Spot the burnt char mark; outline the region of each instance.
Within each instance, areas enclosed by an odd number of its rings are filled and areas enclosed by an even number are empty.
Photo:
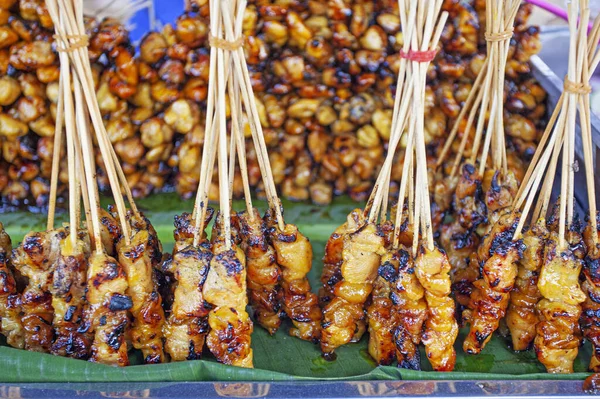
[[[123,322],[117,326],[114,330],[109,333],[107,339],[107,343],[110,347],[116,351],[120,348],[124,341],[124,334],[127,322]]]
[[[414,370],[421,370],[420,363],[420,353],[417,347],[414,345],[408,332],[403,326],[400,326],[394,330],[394,341],[398,354],[398,367],[400,368]]]
[[[75,313],[77,309],[77,307],[72,305],[68,307],[64,317],[64,321],[69,322],[71,322]]]
[[[37,233],[32,235],[26,236],[22,245],[23,249],[27,254],[27,255],[33,259],[44,255],[44,247],[43,243],[44,237],[39,233]]]
[[[110,218],[106,216],[103,216],[100,221],[105,226],[113,240],[114,244],[118,241],[120,234],[120,230],[118,225]]]
[[[243,270],[243,266],[239,259],[235,255],[235,251],[229,250],[216,255],[216,261],[222,264],[225,268],[228,276],[239,275]]]
[[[600,259],[596,258],[591,258],[589,255],[584,258],[584,267],[585,267],[584,271],[587,278],[596,285],[600,284]]]
[[[463,166],[463,176],[468,179],[471,180],[471,175],[472,175],[476,172],[475,166],[469,163],[465,163]]]
[[[281,242],[288,243],[292,243],[296,241],[297,239],[297,233],[296,231],[292,234],[286,234],[282,232],[279,232],[275,233],[276,240]]]
[[[144,253],[145,249],[145,245],[146,244],[142,243],[135,246],[128,251],[124,252],[125,257],[132,260],[132,261],[137,259],[141,257]]]
[[[388,282],[393,283],[397,281],[398,277],[398,273],[396,269],[392,263],[390,262],[384,262],[384,263],[380,265],[378,271],[378,275]]]
[[[131,297],[129,296],[118,294],[113,294],[110,300],[109,306],[109,310],[114,311],[112,312],[130,310],[133,305]]]
[[[96,277],[92,280],[95,287],[98,287],[106,281],[110,281],[121,277],[125,277],[124,273],[119,264],[114,261],[109,259],[105,263],[104,268],[103,266],[102,272],[98,273]]]
[[[16,290],[16,285],[15,281],[9,273],[8,275],[8,271],[2,270],[0,270],[0,296],[3,296],[8,295],[15,292]]]

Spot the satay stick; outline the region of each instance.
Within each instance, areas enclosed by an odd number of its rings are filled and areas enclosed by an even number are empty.
[[[73,248],[76,248],[77,232],[77,214],[75,202],[80,200],[76,195],[76,181],[75,166],[74,162],[75,158],[74,140],[73,138],[76,133],[74,104],[70,85],[65,83],[64,88],[63,97],[65,108],[65,124],[67,147],[67,154],[68,158],[67,162],[69,182],[69,202],[70,238]],[[65,82],[70,81],[70,69],[69,62],[65,60],[66,57],[62,56],[61,71],[64,75]]]
[[[110,153],[105,144],[100,131],[105,131],[104,125],[95,94],[90,64],[86,46],[81,46],[79,41],[86,37],[83,22],[81,1],[70,2],[62,0],[57,4],[55,0],[51,0],[48,8],[53,20],[58,21],[58,4],[60,4],[60,10],[65,19],[64,30],[58,28],[57,32],[63,41],[74,47],[68,52],[81,85],[82,91],[88,107],[102,156],[104,160],[107,174],[119,216],[122,230],[126,243],[130,244],[129,227],[126,218],[126,209],[120,191],[119,184]]]
[[[64,87],[63,74],[59,73],[59,93],[57,103],[55,126],[55,131],[51,174],[47,225],[47,231],[54,229],[54,225],[56,208],[57,192],[59,176],[59,169],[61,157],[63,129],[64,121],[64,98],[63,100]]]

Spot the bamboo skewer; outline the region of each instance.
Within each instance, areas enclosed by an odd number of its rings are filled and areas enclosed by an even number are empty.
[[[57,192],[59,176],[59,171],[61,156],[62,142],[64,119],[64,102],[62,93],[64,92],[64,83],[62,71],[60,72],[59,79],[59,94],[57,102],[54,143],[53,146],[52,163],[49,198],[47,225],[47,231],[53,230],[54,226],[56,208]]]

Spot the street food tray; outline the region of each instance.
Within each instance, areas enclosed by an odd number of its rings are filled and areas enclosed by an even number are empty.
[[[230,373],[230,377],[213,379],[226,380],[230,378],[232,382],[197,381],[176,379],[172,382],[156,382],[161,379],[144,378],[130,382],[122,378],[113,383],[108,374],[103,382],[61,382],[56,372],[50,382],[26,382],[31,380],[16,381],[9,383],[0,383],[0,398],[29,397],[70,397],[74,396],[93,397],[235,397],[301,398],[408,397],[459,397],[463,396],[476,397],[500,396],[505,397],[572,397],[578,395],[586,395],[583,390],[583,379],[587,374],[582,372],[563,376],[553,376],[533,371],[520,375],[507,373],[503,378],[497,374],[475,373],[466,372],[445,374],[425,371],[420,374],[378,373],[376,369],[364,375],[369,381],[361,381],[359,376],[345,380],[334,380],[328,376],[317,379],[285,381],[287,378],[275,378],[269,382],[268,372],[258,381],[247,381],[254,378],[244,378],[244,373]],[[549,57],[549,66],[541,57],[547,58],[543,52],[540,57],[532,57],[533,74],[548,93],[549,109],[555,105],[562,91],[562,80],[554,71],[561,73],[560,57]],[[559,44],[569,35],[564,29],[546,30],[542,37],[543,41],[554,49],[565,48]],[[15,238],[20,237],[32,226],[41,223],[44,215],[33,215],[26,222],[13,215],[20,223],[11,224]],[[159,227],[159,235],[170,235],[171,226],[169,220],[176,211],[172,209],[165,209],[155,222]],[[318,208],[319,215],[344,214],[355,204],[336,202],[325,208]],[[307,225],[305,231],[310,238],[311,230],[320,229],[318,236],[328,236],[336,226],[332,221],[331,226],[324,224]],[[592,113],[593,142],[596,155],[600,146],[600,119]],[[588,208],[585,190],[580,190],[576,194],[580,211]],[[8,360],[0,358],[0,382],[7,367],[13,367]],[[298,215],[318,211],[316,206],[303,206]],[[523,359],[523,363],[534,360],[531,356]],[[578,181],[579,187],[584,187],[585,181]],[[478,357],[469,357],[474,362],[478,361]],[[316,255],[317,260],[321,257],[320,250]],[[283,361],[294,362],[294,358]],[[577,155],[582,159],[582,152]],[[164,380],[171,380],[165,375]],[[566,54],[563,60],[566,64]]]

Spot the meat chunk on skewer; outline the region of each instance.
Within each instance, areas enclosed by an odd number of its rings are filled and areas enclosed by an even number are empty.
[[[316,343],[321,337],[321,311],[319,307],[318,298],[312,291],[307,276],[312,267],[313,253],[312,245],[306,236],[301,233],[294,224],[285,224],[284,229],[280,230],[271,213],[267,212],[266,223],[269,228],[269,240],[275,250],[277,263],[281,270],[281,289],[279,293],[279,301],[285,313],[293,323],[294,327],[290,329],[289,334],[298,338]]]
[[[536,310],[536,304],[540,299],[541,295],[537,286],[539,274],[544,256],[545,243],[549,233],[544,219],[540,219],[524,234],[523,241],[525,248],[522,259],[518,263],[518,272],[514,288],[510,295],[510,302],[506,317],[507,324],[511,335],[514,351],[526,350],[533,341],[536,334],[536,326],[539,320]]]
[[[53,354],[81,359],[87,359],[90,353],[91,345],[91,336],[82,328],[85,302],[87,263],[90,253],[89,244],[78,238],[74,247],[70,235],[60,241],[60,252],[53,276],[52,285],[50,289],[52,296],[52,306],[54,310],[54,318],[55,338],[51,350]]]
[[[473,229],[481,224],[486,222],[487,218],[487,209],[484,201],[482,185],[482,179],[474,165],[467,163],[462,167],[462,173],[456,187],[454,206],[457,213],[457,221],[466,229]]]
[[[394,359],[396,352],[394,341],[394,330],[397,323],[397,315],[395,311],[391,297],[392,290],[398,278],[398,273],[397,266],[385,260],[392,257],[392,252],[388,251],[382,258],[382,263],[378,270],[378,275],[373,284],[373,289],[371,297],[371,303],[367,309],[369,338],[368,349],[370,356],[380,365],[390,365]]]
[[[570,247],[560,248],[558,235],[552,231],[546,243],[544,258],[538,282],[538,287],[543,298],[537,305],[540,321],[537,326],[537,335],[534,341],[535,349],[539,360],[546,368],[549,373],[573,373],[573,363],[577,355],[581,339],[579,320],[581,313],[581,303],[585,301],[585,295],[580,288],[579,277],[583,262],[577,258]]]
[[[24,344],[24,330],[21,321],[21,314],[20,297],[17,290],[17,285],[11,269],[9,265],[12,248],[11,239],[4,229],[2,223],[0,223],[0,324],[0,333],[5,336],[8,344],[13,347],[18,348],[23,348]]]
[[[267,236],[266,225],[257,210],[253,208],[251,217],[246,211],[239,215],[242,242],[241,246],[246,255],[247,273],[247,280],[250,304],[254,308],[256,320],[272,335],[278,330],[281,323],[279,312],[280,306],[278,301],[279,281],[281,272],[276,260],[276,255],[275,251],[268,241]]]
[[[54,334],[52,323],[54,316],[54,311],[52,305],[52,296],[50,292],[52,284],[52,276],[59,256],[61,240],[67,236],[63,228],[46,232],[32,232],[26,235],[22,243],[12,251],[11,261],[16,270],[28,279],[28,284],[22,294],[21,300],[23,313],[22,322],[25,333],[25,348],[32,351],[49,352],[51,347]]]
[[[475,354],[480,352],[491,338],[494,331],[498,329],[500,321],[505,315],[511,291],[514,285],[517,273],[517,262],[521,257],[524,249],[522,240],[511,240],[519,220],[518,216],[513,213],[504,213],[496,223],[498,228],[493,228],[490,237],[486,237],[484,244],[491,242],[488,252],[489,258],[483,263],[482,278],[473,283],[475,288],[472,294],[469,306],[472,313],[470,318],[471,328],[462,348],[468,353]]]
[[[363,212],[358,209],[350,213],[347,219],[348,228],[355,232],[344,235],[341,271],[342,279],[335,287],[334,291],[335,297],[323,310],[323,326],[321,344],[321,349],[325,357],[331,356],[336,348],[360,337],[365,328],[363,306],[371,293],[381,260],[381,256],[385,253],[385,241],[383,236],[375,225],[366,222]]]
[[[425,290],[425,298],[428,309],[428,314],[422,339],[426,349],[427,356],[434,370],[439,371],[450,371],[454,369],[456,358],[456,353],[454,349],[454,343],[458,335],[458,325],[454,316],[455,310],[454,300],[450,297],[451,285],[449,273],[451,268],[445,253],[436,248],[430,250],[422,246],[419,250],[415,263],[415,272],[418,279]]]
[[[589,366],[589,370],[596,372],[600,372],[600,246],[594,243],[593,231],[591,223],[586,226],[583,236],[588,251],[584,260],[583,273],[585,280],[581,286],[586,298],[582,305],[582,314],[580,322],[583,334],[593,344],[593,351]]]
[[[160,262],[162,249],[154,229],[148,220],[142,215],[135,215],[131,212],[128,212],[127,218],[131,227],[131,237],[129,246],[123,237],[117,245],[118,259],[126,274],[128,283],[127,294],[132,298],[132,306],[131,311],[133,319],[131,334],[134,348],[141,350],[145,363],[160,363],[166,361],[163,349],[163,328],[165,317],[162,305],[162,300],[153,278],[153,270]]]
[[[104,253],[94,251],[89,259],[87,286],[88,288],[86,296],[87,304],[84,315],[87,331],[93,335],[93,341],[90,360],[96,362],[117,366],[127,366],[129,362],[126,339],[129,322],[128,310],[132,308],[132,298],[127,295],[128,283],[123,267],[113,258]]]
[[[250,345],[253,325],[245,309],[247,305],[245,256],[242,250],[234,244],[228,249],[222,236],[213,241],[213,256],[207,278],[203,288],[203,293],[205,300],[215,307],[208,315],[208,321],[210,328],[207,338],[207,346],[220,363],[249,368],[253,367],[253,353]]]
[[[212,257],[211,244],[204,238],[197,247],[191,245],[175,253],[172,259],[165,264],[167,271],[173,274],[176,284],[172,309],[168,321],[164,327],[165,343],[165,349],[173,361],[178,361],[200,359],[208,330],[208,321],[207,317],[211,307],[205,300],[202,292]]]

